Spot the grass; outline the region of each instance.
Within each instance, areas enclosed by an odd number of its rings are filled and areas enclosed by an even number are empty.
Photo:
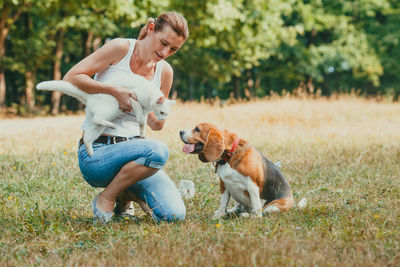
[[[190,199],[185,199],[187,218],[184,222],[155,224],[136,209],[143,220],[137,222],[123,219],[104,226],[92,224],[91,201],[99,189],[91,188],[81,177],[77,163],[76,150],[83,116],[63,116],[47,118],[0,120],[0,266],[213,266],[298,266],[311,265],[334,266],[399,266],[400,262],[400,105],[395,103],[382,103],[358,98],[340,97],[336,100],[279,98],[221,107],[190,103],[176,105],[162,132],[148,132],[151,138],[158,138],[169,145],[171,156],[164,169],[177,184],[182,178],[194,181],[197,193]],[[290,212],[269,215],[262,218],[234,218],[214,221],[210,219],[219,202],[218,181],[211,164],[203,164],[194,156],[183,155],[178,135],[179,130],[192,128],[197,122],[212,122],[235,133],[249,141],[274,162],[281,161],[281,168],[291,185],[297,202],[305,196],[310,204],[305,210],[294,209]]]

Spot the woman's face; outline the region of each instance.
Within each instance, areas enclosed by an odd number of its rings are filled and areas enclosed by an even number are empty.
[[[178,51],[185,41],[183,37],[177,35],[173,29],[169,26],[165,26],[162,31],[154,32],[154,24],[149,24],[149,30],[148,35],[150,43],[149,48],[151,55],[157,62],[168,57],[174,54]]]

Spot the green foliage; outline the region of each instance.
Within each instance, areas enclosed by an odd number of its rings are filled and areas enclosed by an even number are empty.
[[[23,83],[14,83],[15,76],[22,78],[27,69],[34,70],[38,79],[51,79],[56,41],[60,31],[65,32],[61,69],[63,74],[72,66],[96,48],[93,39],[102,44],[109,38],[122,37],[135,38],[148,17],[155,17],[166,10],[174,10],[184,15],[189,23],[190,37],[180,51],[169,60],[175,71],[174,89],[182,99],[217,96],[226,98],[234,89],[238,97],[243,96],[245,88],[250,90],[252,95],[264,96],[271,90],[280,92],[284,89],[290,91],[296,88],[303,82],[312,82],[315,88],[320,88],[325,95],[340,91],[349,91],[354,88],[368,94],[387,94],[395,97],[400,94],[400,51],[398,47],[400,40],[400,2],[392,0],[335,1],[331,0],[267,0],[222,0],[194,1],[166,0],[161,1],[149,0],[144,1],[128,0],[96,1],[92,0],[76,1],[45,0],[29,1],[0,1],[0,6],[7,14],[11,28],[5,41],[6,53],[1,62],[6,74],[7,86],[7,104],[16,103],[23,93]],[[18,12],[22,13],[15,22],[11,18]],[[16,95],[10,92],[15,91],[21,92]]]

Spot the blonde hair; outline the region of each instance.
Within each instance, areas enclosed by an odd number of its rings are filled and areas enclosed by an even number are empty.
[[[148,27],[150,23],[154,23],[155,25],[154,31],[157,32],[162,31],[166,25],[170,26],[178,36],[182,37],[186,40],[188,39],[189,33],[187,23],[185,18],[181,15],[175,12],[165,12],[159,16],[155,19],[153,18],[149,18],[145,26],[143,26],[139,34],[138,40],[140,40],[144,39],[147,35],[147,33]]]

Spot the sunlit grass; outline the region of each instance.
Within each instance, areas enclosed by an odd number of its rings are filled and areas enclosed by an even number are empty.
[[[99,189],[93,189],[83,181],[77,165],[76,152],[83,116],[63,116],[52,118],[0,120],[0,226],[0,265],[77,265],[198,266],[214,265],[223,266],[308,265],[337,265],[398,266],[400,262],[400,176],[400,104],[386,103],[345,97],[336,100],[279,98],[221,107],[190,103],[176,105],[162,132],[148,132],[150,137],[159,139],[168,144],[171,155],[165,170],[177,184],[181,179],[193,180],[197,191],[193,199],[185,199],[187,219],[181,223],[155,225],[137,209],[137,213],[145,219],[139,222],[124,219],[116,221],[105,227],[92,224],[91,201]],[[186,156],[181,150],[182,145],[178,136],[179,130],[192,128],[197,122],[211,122],[236,133],[253,144],[272,161],[281,163],[281,168],[291,185],[297,202],[305,196],[310,204],[305,210],[294,209],[290,212],[270,215],[263,218],[238,218],[216,221],[210,219],[219,202],[218,181],[211,164],[203,164],[194,156]]]

